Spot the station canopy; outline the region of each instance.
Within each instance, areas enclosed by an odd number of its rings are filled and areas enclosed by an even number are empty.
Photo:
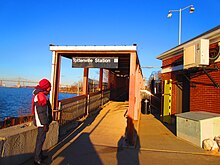
[[[100,68],[107,69],[115,73],[116,74],[123,76],[129,76],[130,66],[130,57],[131,53],[137,53],[137,47],[136,45],[128,46],[60,46],[50,45],[50,50],[55,52],[62,56],[68,58],[72,60],[72,67],[75,68]]]

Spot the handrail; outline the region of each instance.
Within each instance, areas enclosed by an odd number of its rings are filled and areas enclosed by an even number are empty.
[[[58,121],[61,124],[59,125],[64,125],[70,122],[81,118],[82,117],[87,115],[93,111],[97,109],[104,104],[109,101],[110,97],[110,90],[102,90],[104,91],[93,92],[95,93],[90,93],[88,96],[84,95],[76,96],[71,98],[60,100],[59,101],[59,109],[53,111],[54,113],[54,120]]]
[[[88,96],[84,95],[77,96],[60,100],[58,100],[59,104],[59,108],[54,110],[53,111],[54,116],[54,120],[59,122],[59,124],[63,125],[68,123],[69,122],[76,120],[97,109],[101,106],[106,103],[110,100],[110,91],[111,90],[107,89],[106,90],[90,93]],[[35,115],[31,114],[30,115],[17,117],[11,117],[4,120],[5,121],[0,121],[0,129],[20,124],[27,122],[33,121],[34,116]]]

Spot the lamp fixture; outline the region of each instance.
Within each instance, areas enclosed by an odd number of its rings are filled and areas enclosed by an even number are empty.
[[[179,41],[179,46],[181,43],[181,38],[182,28],[181,30],[182,26],[182,11],[188,8],[190,8],[189,13],[193,13],[195,10],[194,6],[193,5],[189,5],[189,6],[182,8],[181,8],[178,10],[169,10],[167,17],[170,18],[172,17],[172,12],[179,12],[179,37],[178,35],[179,39],[178,38]]]
[[[172,16],[172,12],[170,10],[167,16],[169,18],[173,17]]]

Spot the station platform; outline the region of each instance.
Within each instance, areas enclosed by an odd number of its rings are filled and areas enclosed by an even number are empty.
[[[57,165],[116,165],[114,164],[123,165],[135,165],[142,164],[140,165],[158,164],[163,165],[167,164],[174,165],[196,164],[205,165],[219,165],[220,160],[220,156],[211,152],[208,152],[194,145],[175,136],[164,124],[151,114],[141,114],[141,118],[137,132],[136,147],[126,145],[125,133],[126,127],[126,121],[128,106],[128,102],[115,102],[111,101],[105,105],[102,110],[97,112],[90,116],[81,124],[75,129],[70,132],[67,136],[62,138],[59,143],[48,151],[49,158],[43,162],[46,164]],[[33,159],[23,163],[26,165],[33,163]]]

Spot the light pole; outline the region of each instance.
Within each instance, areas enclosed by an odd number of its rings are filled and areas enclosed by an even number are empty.
[[[188,12],[193,13],[195,9],[193,6],[194,5],[190,5],[184,8],[180,8],[179,10],[170,10],[169,9],[168,16],[166,17],[171,18],[172,14],[172,12],[179,12],[179,36],[178,34],[179,46],[181,44],[181,40],[182,26],[182,11],[188,8],[190,8],[190,11]]]

